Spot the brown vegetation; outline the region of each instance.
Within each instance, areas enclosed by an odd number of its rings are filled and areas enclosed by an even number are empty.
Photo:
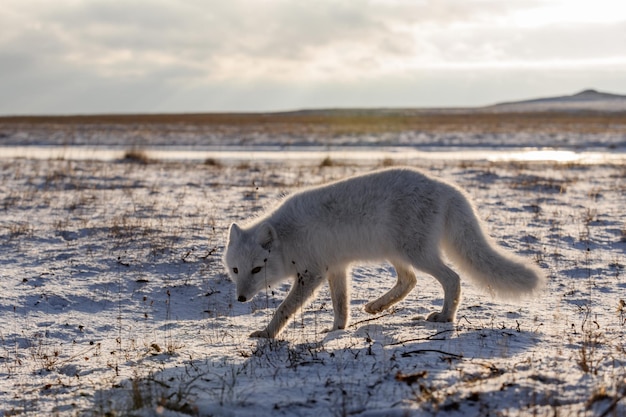
[[[276,134],[294,133],[357,134],[410,131],[445,132],[499,133],[516,131],[565,133],[569,132],[584,133],[607,132],[626,133],[626,112],[605,113],[595,112],[558,112],[496,113],[478,110],[396,110],[328,110],[273,113],[226,113],[115,115],[39,116],[22,116],[0,117],[0,128],[21,125],[53,125],[57,126],[86,125],[140,125],[145,129],[168,127],[169,131],[177,126],[194,126],[217,130],[234,128],[246,132],[260,132]]]

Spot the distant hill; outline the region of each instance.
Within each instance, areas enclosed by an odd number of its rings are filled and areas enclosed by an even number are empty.
[[[626,95],[621,95],[602,92],[592,89],[588,89],[572,95],[542,98],[512,102],[501,103],[483,108],[485,110],[496,112],[522,112],[545,111],[596,111],[617,112],[626,111]]]

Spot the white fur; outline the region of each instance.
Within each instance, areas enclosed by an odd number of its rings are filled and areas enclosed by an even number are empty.
[[[373,314],[384,310],[404,298],[416,284],[415,269],[431,274],[442,284],[445,296],[442,311],[430,314],[428,320],[441,322],[454,321],[461,294],[459,276],[447,266],[442,258],[442,251],[478,285],[501,297],[514,298],[533,293],[543,285],[545,278],[540,270],[518,257],[504,252],[485,234],[472,206],[464,192],[455,186],[430,177],[416,170],[395,168],[375,172],[300,191],[287,198],[279,205],[244,226],[232,224],[224,257],[225,266],[236,285],[238,300],[248,302],[261,290],[288,279],[294,280],[291,290],[265,329],[250,336],[274,338],[304,303],[311,298],[325,279],[329,282],[335,318],[332,330],[345,328],[348,324],[350,299],[347,272],[350,264],[359,261],[388,261],[396,268],[398,279],[394,287],[379,298],[366,304],[365,311]]]

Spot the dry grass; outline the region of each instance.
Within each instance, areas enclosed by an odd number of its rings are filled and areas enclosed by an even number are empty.
[[[130,162],[143,164],[147,164],[151,162],[151,160],[145,151],[137,149],[132,149],[126,151],[123,158],[125,161]]]
[[[208,128],[215,131],[233,128],[245,132],[280,134],[299,132],[338,135],[412,131],[435,132],[506,133],[514,131],[568,133],[594,133],[603,132],[626,133],[626,112],[605,113],[593,112],[552,112],[496,113],[478,110],[459,110],[437,111],[432,110],[399,109],[395,110],[328,110],[273,113],[221,113],[187,114],[90,115],[78,116],[24,116],[0,117],[0,129],[10,129],[20,125],[45,125],[59,128],[72,126],[131,125],[149,130],[162,128],[166,125],[175,130],[177,126],[194,126]]]

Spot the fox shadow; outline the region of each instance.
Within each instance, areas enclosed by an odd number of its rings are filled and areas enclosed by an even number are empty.
[[[125,380],[116,388],[100,390],[94,397],[95,402],[119,401],[126,395],[125,405],[133,404],[133,390],[145,390],[144,395],[155,401],[153,405],[144,403],[134,404],[143,408],[158,407],[174,411],[187,410],[188,414],[211,415],[316,415],[320,410],[345,411],[350,415],[402,415],[407,402],[413,401],[418,384],[430,385],[450,377],[450,370],[466,363],[490,363],[488,375],[500,376],[499,359],[516,356],[533,347],[541,339],[537,333],[510,329],[489,329],[462,327],[450,324],[419,323],[415,338],[400,339],[385,326],[374,324],[363,325],[352,331],[341,331],[328,333],[312,342],[292,342],[287,339],[260,339],[253,342],[245,360],[228,364],[221,360],[204,359],[187,363],[183,372],[180,365],[167,367],[139,381]]]

